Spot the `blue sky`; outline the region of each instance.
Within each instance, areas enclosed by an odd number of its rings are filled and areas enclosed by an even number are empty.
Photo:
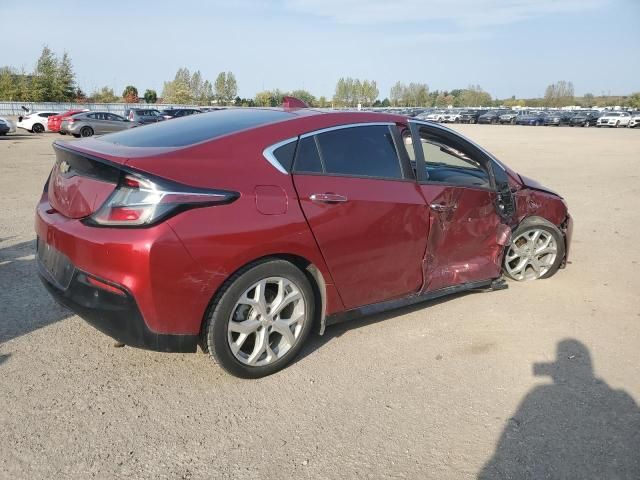
[[[32,69],[44,43],[60,54],[65,50],[71,55],[80,85],[87,93],[106,84],[120,93],[125,85],[134,83],[141,92],[150,87],[161,93],[163,81],[172,79],[179,66],[199,71],[211,81],[221,70],[235,72],[241,96],[251,97],[259,90],[304,88],[319,96],[332,97],[337,78],[345,76],[376,80],[383,99],[395,81],[428,83],[430,90],[461,88],[477,83],[497,98],[542,96],[547,85],[558,80],[572,80],[577,94],[624,94],[640,90],[640,0],[236,0],[124,1],[116,0],[75,3],[34,0],[1,0],[2,37],[7,42],[0,51],[0,64]]]

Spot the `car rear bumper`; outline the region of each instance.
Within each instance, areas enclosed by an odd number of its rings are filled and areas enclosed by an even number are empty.
[[[135,229],[101,228],[84,225],[80,220],[68,218],[53,210],[45,194],[36,211],[35,229],[44,246],[49,245],[67,258],[73,272],[72,281],[57,285],[45,276],[47,287],[53,296],[100,330],[129,345],[166,351],[194,351],[204,315],[213,294],[223,280],[218,276],[212,275],[195,263],[171,228],[165,222],[151,228]],[[127,301],[109,296],[99,288],[91,287],[91,295],[98,291],[102,302],[87,302],[88,286],[82,284],[82,274],[99,279],[126,293]]]
[[[155,333],[148,328],[132,295],[123,289],[121,294],[114,293],[92,285],[86,281],[87,275],[82,271],[75,269],[68,287],[63,289],[54,281],[40,261],[38,261],[38,274],[43,284],[56,301],[73,311],[95,328],[116,340],[129,346],[164,352],[195,352],[197,348],[198,335],[176,335]]]

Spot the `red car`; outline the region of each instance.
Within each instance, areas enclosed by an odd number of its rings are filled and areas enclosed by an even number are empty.
[[[76,109],[74,110],[69,110],[58,115],[53,115],[48,118],[48,124],[47,126],[50,131],[61,133],[63,136],[65,133],[60,131],[62,120],[71,116],[78,113],[89,111],[88,109]]]
[[[323,334],[326,326],[351,317],[411,304],[470,289],[504,289],[503,274],[516,280],[548,278],[565,265],[573,226],[563,198],[537,183],[514,172],[479,146],[441,125],[383,113],[337,112],[325,113],[309,109],[230,109],[193,116],[70,143],[54,143],[57,159],[37,208],[38,265],[41,279],[54,297],[103,332],[128,345],[163,351],[194,352],[199,344],[233,375],[258,378],[284,368],[297,354],[314,326]]]

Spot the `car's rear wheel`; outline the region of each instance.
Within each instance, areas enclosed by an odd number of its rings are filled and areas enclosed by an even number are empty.
[[[211,355],[224,369],[234,375],[245,378],[258,378],[277,372],[291,362],[301,349],[312,328],[315,309],[315,299],[311,285],[305,274],[290,262],[278,259],[252,264],[232,276],[225,284],[215,298],[203,330],[203,340]]]
[[[565,255],[564,238],[558,228],[546,220],[539,218],[524,220],[512,235],[512,241],[505,253],[503,265],[504,273],[510,278],[517,281],[523,281],[547,278],[555,274],[561,265]]]
[[[38,123],[35,123],[32,127],[32,132],[38,134],[45,132],[43,131],[45,130],[43,125]]]
[[[92,128],[90,127],[83,127],[80,132],[80,136],[83,137],[88,137],[93,136],[94,132]]]
[[[514,118],[512,118],[510,122],[512,124],[510,125],[515,125],[516,123],[516,119]]]

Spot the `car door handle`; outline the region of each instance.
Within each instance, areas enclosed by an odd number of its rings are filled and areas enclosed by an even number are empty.
[[[309,197],[312,201],[316,202],[331,203],[343,203],[347,201],[347,197],[342,195],[330,193],[323,193],[321,194],[313,194]]]
[[[453,205],[449,204],[435,204],[435,203],[430,205],[431,209],[437,212],[447,212],[453,210],[458,206],[454,204]]]

